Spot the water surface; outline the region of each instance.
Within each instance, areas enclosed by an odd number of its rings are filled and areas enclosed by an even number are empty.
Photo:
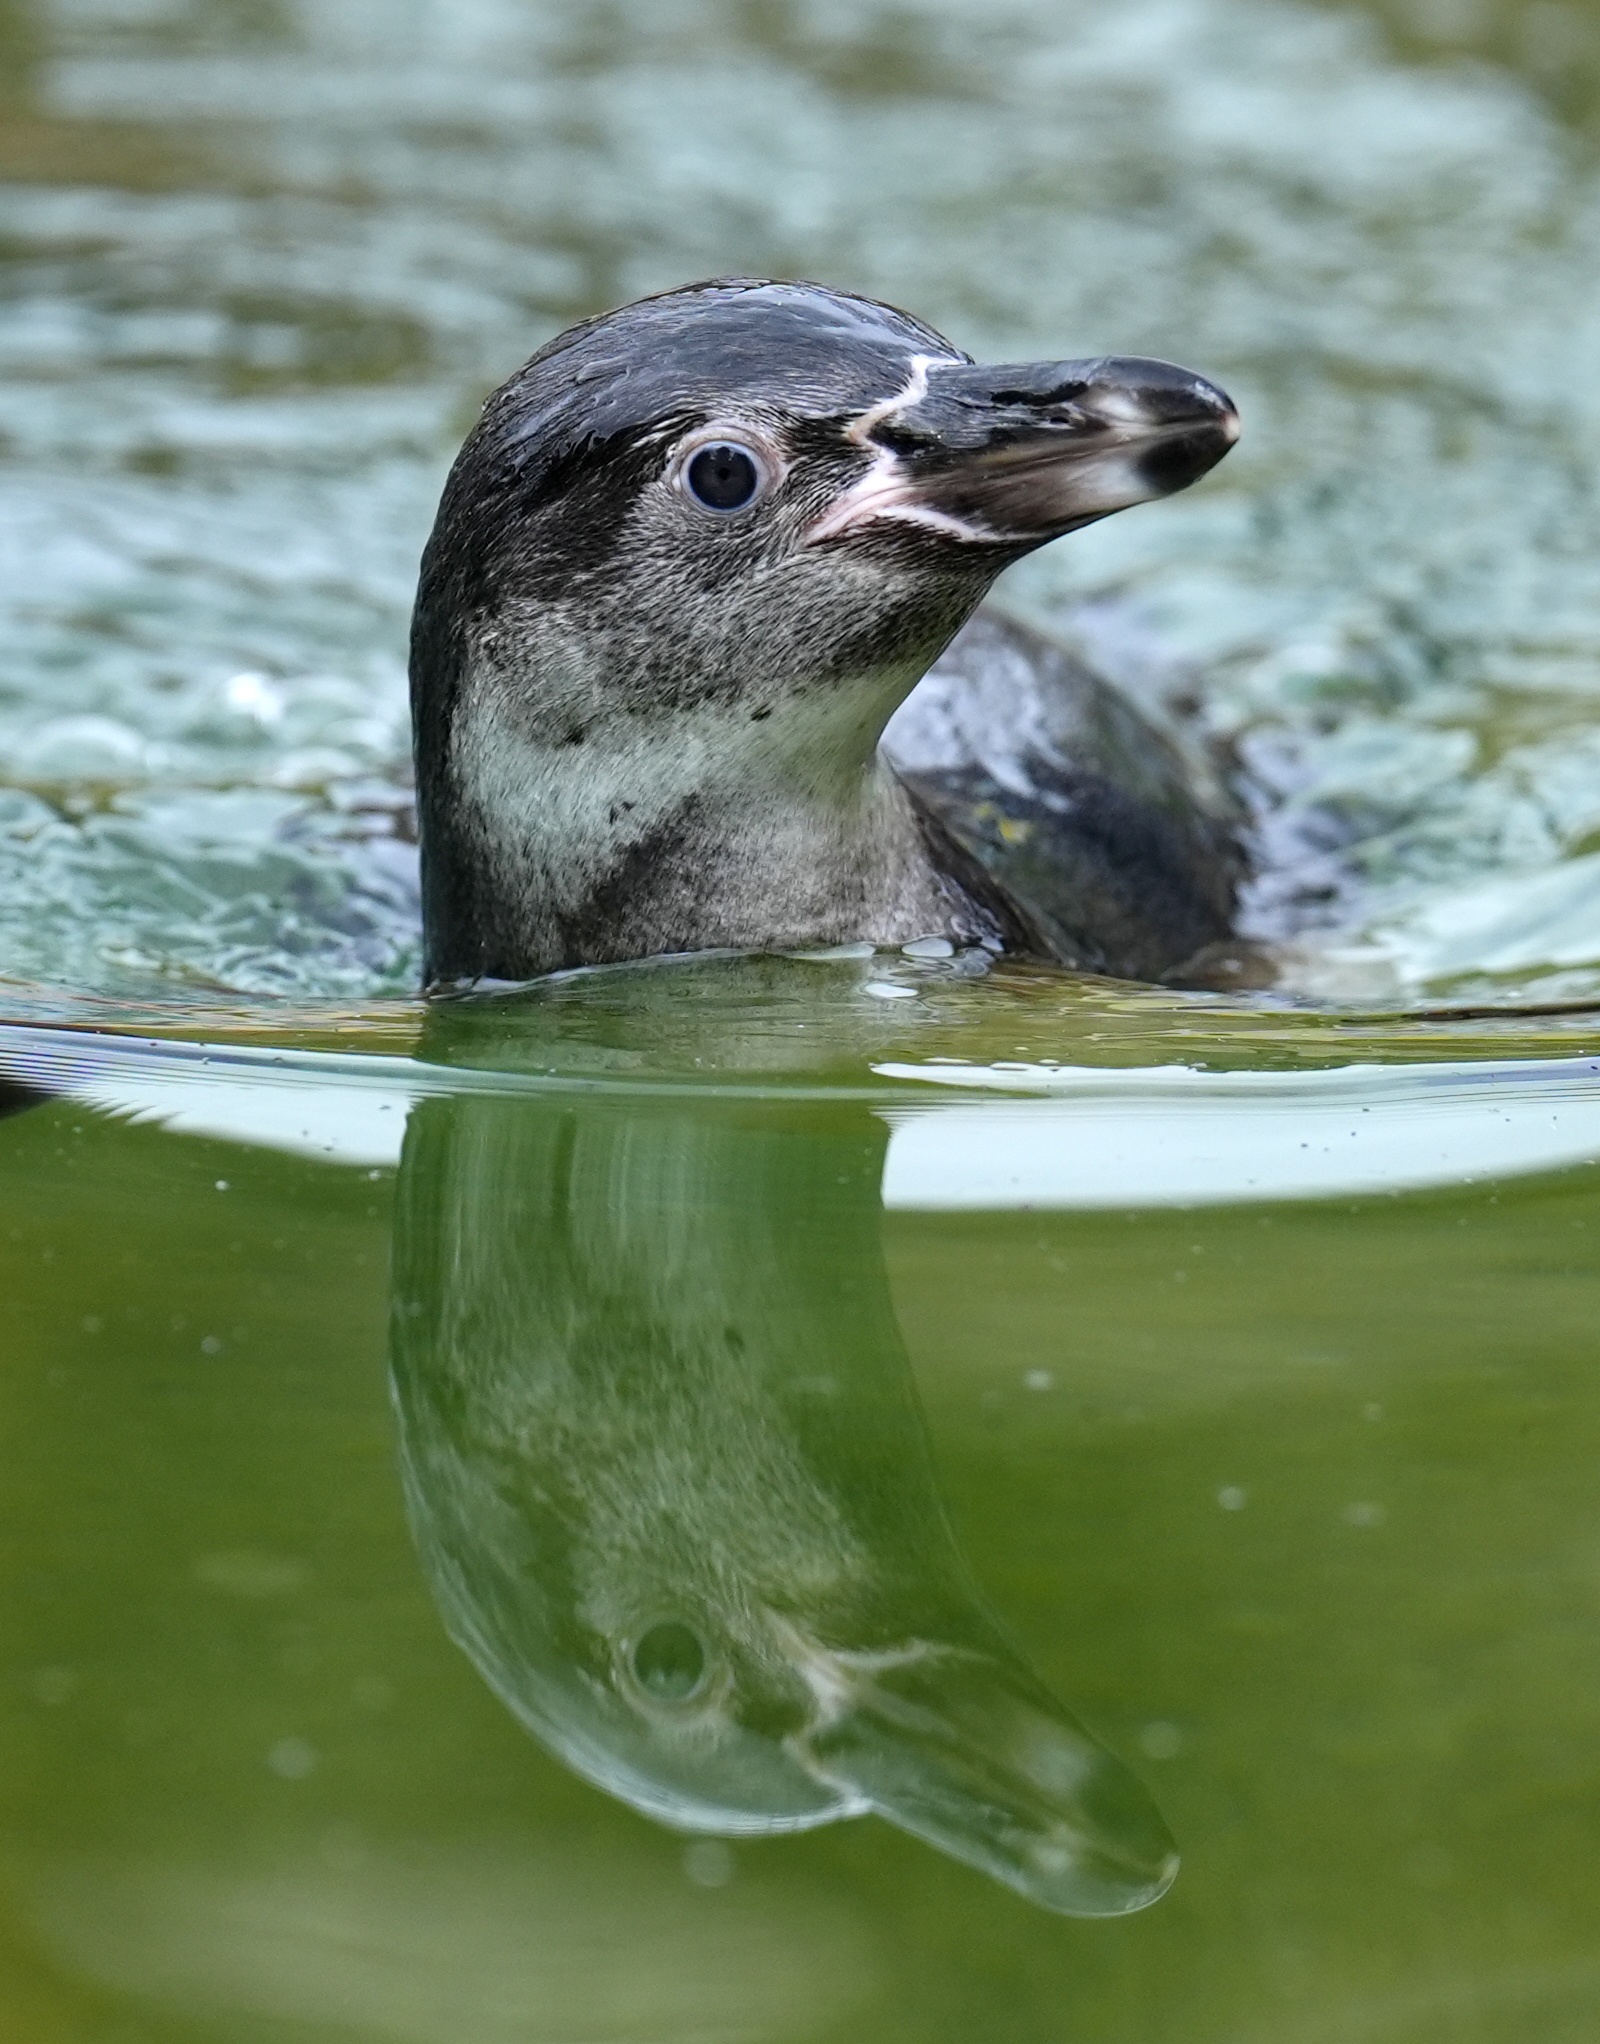
[[[540,996],[439,1009],[408,1046],[347,1031],[342,1051],[12,1030],[0,1044],[8,1078],[57,1091],[1,1128],[9,1435],[0,1990],[29,2036],[168,2038],[959,2037],[998,2023],[1017,2038],[1574,2039],[1593,2028],[1594,1301],[1600,1061],[1503,1023],[1371,1031],[1353,1072],[1319,1024],[1237,1021],[1196,1058],[1186,1005],[1075,994],[1050,980],[971,987],[908,964],[895,1002],[863,962],[601,974]],[[1065,1862],[1027,1865],[1027,1838],[1068,1839]],[[711,1737],[734,1693],[745,1732]],[[816,1694],[852,1699],[817,1727]]]
[[[4,12],[5,287],[0,308],[0,511],[9,537],[0,725],[5,875],[0,967],[13,981],[136,998],[225,991],[355,999],[409,988],[417,958],[411,853],[392,833],[405,803],[404,629],[416,559],[445,466],[481,395],[562,324],[634,294],[710,273],[810,274],[907,304],[977,353],[1153,352],[1194,362],[1236,393],[1248,435],[1224,470],[1189,498],[1122,517],[1036,557],[1004,589],[1148,697],[1196,696],[1280,817],[1253,924],[1300,940],[1291,983],[1332,1000],[1587,998],[1599,956],[1595,723],[1596,193],[1589,114],[1600,21],[1585,5],[1315,8],[1255,0],[1005,0],[997,6],[666,5],[211,5],[169,0],[15,0]]]

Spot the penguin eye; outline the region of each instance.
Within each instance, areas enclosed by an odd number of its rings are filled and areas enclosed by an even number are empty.
[[[743,508],[757,495],[762,479],[762,470],[755,457],[744,447],[734,442],[713,442],[702,447],[692,456],[684,472],[684,482],[691,496],[703,507],[718,512],[730,512]]]
[[[706,1676],[707,1656],[701,1641],[690,1627],[679,1621],[670,1620],[654,1624],[634,1642],[630,1657],[631,1671],[641,1691],[656,1702],[674,1704],[689,1702],[699,1693]]]

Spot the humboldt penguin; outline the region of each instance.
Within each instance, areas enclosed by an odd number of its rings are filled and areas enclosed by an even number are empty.
[[[1152,979],[1227,935],[1238,858],[1227,828],[1196,805],[1153,731],[1129,771],[1058,743],[1065,726],[1092,739],[1131,717],[1060,653],[1015,626],[989,628],[1011,675],[1006,703],[989,702],[992,659],[958,661],[937,734],[901,774],[880,742],[892,715],[971,617],[1001,571],[1048,540],[1196,481],[1228,451],[1239,431],[1232,402],[1204,377],[1164,362],[1129,357],[982,366],[905,312],[816,284],[731,279],[640,300],[563,332],[493,394],[453,466],[422,564],[411,657],[427,981],[437,987],[673,953],[903,945],[926,939]],[[963,737],[999,722],[1010,731],[1011,784]]]
[[[445,1627],[525,1728],[575,1772],[649,1816],[691,1833],[779,1834],[873,1813],[1048,1908],[1078,1915],[1121,1915],[1157,1900],[1178,1870],[1174,1841],[1146,1789],[1049,1688],[974,1581],[941,1502],[882,1255],[880,1190],[890,1133],[867,1103],[815,1116],[685,1104],[470,1095],[422,1100],[410,1114],[396,1188],[391,1369],[408,1518]],[[538,1048],[496,1027],[492,1008],[471,1037],[503,1069],[540,1069]],[[434,1041],[453,1058],[465,1045],[453,1018]]]

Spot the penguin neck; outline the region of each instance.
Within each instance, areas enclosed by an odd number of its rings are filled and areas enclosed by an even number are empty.
[[[690,950],[794,948],[862,941],[892,945],[935,934],[966,943],[991,933],[982,912],[939,871],[914,802],[879,749],[881,731],[926,664],[920,661],[794,691],[767,706],[745,699],[611,710],[580,723],[560,712],[556,695],[485,663],[459,691],[443,775],[420,776],[431,978],[524,978],[564,967]]]

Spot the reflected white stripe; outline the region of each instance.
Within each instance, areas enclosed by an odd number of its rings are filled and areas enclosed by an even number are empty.
[[[390,1168],[397,1166],[413,1095],[403,1091],[278,1080],[267,1083],[212,1079],[204,1085],[181,1079],[119,1077],[111,1081],[94,1081],[73,1088],[73,1097],[103,1111],[139,1122],[154,1122],[170,1133],[204,1137],[275,1149],[343,1165]]]
[[[1006,1068],[881,1066],[881,1075],[1013,1093],[1027,1089],[1047,1096],[957,1106],[886,1110],[892,1131],[882,1186],[885,1205],[906,1209],[1102,1208],[1179,1206],[1413,1190],[1559,1169],[1600,1159],[1600,1066],[1588,1059],[1542,1063],[1369,1067],[1298,1073],[1205,1073],[1179,1067],[1116,1071],[1015,1066]]]
[[[878,1077],[929,1089],[929,1104],[881,1106],[891,1131],[883,1184],[886,1205],[912,1209],[1109,1208],[1323,1197],[1431,1187],[1553,1170],[1600,1159],[1600,1058],[1364,1066],[1293,1072],[1204,1072],[1181,1066],[1138,1068],[882,1063]],[[0,1030],[0,1074],[175,1133],[253,1144],[347,1166],[391,1168],[398,1162],[408,1110],[418,1098],[459,1093],[526,1097],[564,1086],[559,1078],[434,1067],[403,1057],[277,1052],[30,1029]],[[668,1093],[688,1103],[694,1088],[614,1084],[606,1093]],[[957,1089],[967,1100],[934,1105],[943,1089]]]

